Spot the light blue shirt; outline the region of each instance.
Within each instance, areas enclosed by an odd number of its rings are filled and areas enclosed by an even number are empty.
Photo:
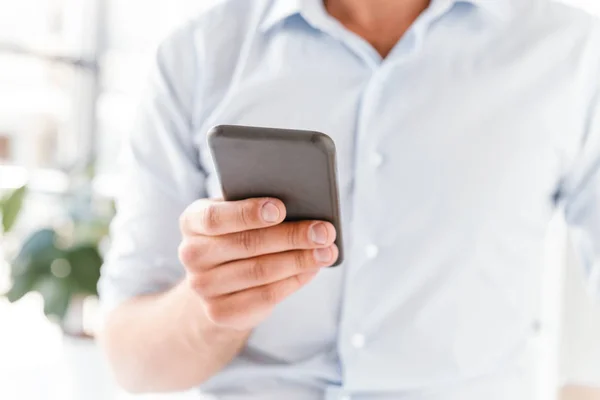
[[[206,143],[206,132],[215,124],[236,124],[316,130],[329,134],[336,142],[347,260],[341,267],[321,272],[312,283],[280,304],[269,319],[254,331],[244,352],[199,390],[215,399],[280,399],[531,400],[540,283],[545,230],[554,211],[561,208],[576,233],[592,286],[600,289],[596,259],[600,249],[600,107],[600,24],[584,12],[541,0],[434,0],[384,61],[371,46],[327,15],[320,0],[226,0],[188,23],[162,44],[135,130],[126,143],[126,190],[120,195],[118,215],[113,227],[113,242],[100,285],[103,301],[109,308],[130,297],[169,289],[184,277],[177,255],[179,241],[178,218],[185,207],[198,198],[220,196],[220,188]]]

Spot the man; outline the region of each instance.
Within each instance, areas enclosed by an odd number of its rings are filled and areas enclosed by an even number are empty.
[[[136,130],[127,143],[127,190],[121,194],[113,241],[99,288],[108,312],[102,340],[121,385],[133,392],[164,392],[198,387],[205,397],[220,399],[356,399],[459,400],[533,399],[541,257],[546,226],[553,212],[561,206],[577,234],[591,277],[600,240],[600,102],[600,26],[590,15],[544,0],[227,0],[203,14],[172,35],[159,49],[156,66]],[[285,205],[277,199],[250,199],[238,202],[211,200],[221,195],[204,136],[211,126],[222,123],[319,130],[336,140],[347,261],[341,267],[328,269],[337,256],[332,225],[315,221],[284,223]]]

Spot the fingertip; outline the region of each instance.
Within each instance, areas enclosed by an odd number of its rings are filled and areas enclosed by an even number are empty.
[[[310,271],[304,272],[299,275],[300,276],[302,277],[303,283],[304,284],[308,283],[318,275],[322,268],[317,268]]]
[[[328,243],[332,243],[335,242],[337,236],[337,232],[335,227],[332,223],[328,222],[327,221],[326,225],[328,232]]]
[[[334,244],[324,248],[318,248],[313,251],[313,256],[315,260],[319,266],[319,268],[325,268],[329,267],[334,264],[337,260],[339,256],[339,251],[338,247]]]
[[[286,215],[287,212],[286,207],[283,201],[279,199],[275,198],[270,198],[269,200],[273,202],[278,208],[280,212],[280,220],[282,221],[285,219]]]
[[[334,243],[331,247],[333,255],[332,256],[333,262],[334,264],[337,260],[339,256],[339,249],[337,245],[335,244]]]
[[[263,221],[269,224],[275,224],[280,223],[285,220],[286,214],[286,208],[284,204],[281,200],[274,198],[265,198],[261,200],[262,203],[260,213]]]
[[[213,227],[216,223],[218,218],[218,210],[215,205],[220,201],[207,198],[201,198],[191,203],[179,217],[179,223],[181,231],[188,234],[205,234],[205,224],[209,225],[209,229]]]

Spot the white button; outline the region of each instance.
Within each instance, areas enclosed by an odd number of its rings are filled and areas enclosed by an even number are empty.
[[[364,335],[360,334],[356,334],[352,336],[351,341],[352,345],[356,348],[359,349],[364,347],[366,342],[366,339]]]
[[[539,320],[534,320],[532,323],[532,330],[534,334],[535,335],[539,335],[541,334],[543,330],[543,326],[541,321]]]
[[[375,245],[373,244],[369,244],[365,249],[367,257],[371,259],[373,259],[377,256],[379,252],[379,248]]]
[[[348,395],[344,395],[340,397],[340,400],[351,400],[351,397]]]
[[[381,166],[383,163],[384,159],[382,154],[378,153],[372,153],[370,157],[370,164],[374,167],[376,168]]]

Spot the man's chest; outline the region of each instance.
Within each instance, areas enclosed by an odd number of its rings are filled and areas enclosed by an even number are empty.
[[[208,177],[209,196],[220,196],[219,186],[203,136],[212,124],[234,124],[316,130],[327,133],[336,141],[344,233],[348,250],[347,262],[339,269],[322,274],[313,285],[281,305],[271,319],[255,332],[250,344],[272,354],[292,360],[319,353],[340,339],[336,335],[339,327],[350,336],[355,325],[366,331],[378,331],[386,347],[410,354],[427,353],[433,339],[395,341],[401,331],[406,338],[420,337],[418,332],[453,332],[463,326],[483,337],[500,337],[512,345],[515,333],[504,331],[528,323],[529,313],[513,314],[513,302],[524,304],[530,280],[520,279],[535,259],[553,208],[553,197],[583,125],[575,107],[563,99],[567,80],[550,70],[540,74],[532,73],[529,65],[491,63],[487,66],[447,61],[441,66],[436,59],[419,63],[390,64],[375,71],[329,64],[279,68],[276,73],[250,73],[233,83],[215,110],[198,131],[198,145]],[[301,312],[310,304],[315,322],[302,321],[302,341],[292,334],[273,340],[271,332],[289,325],[288,315]],[[468,367],[491,357],[466,338],[456,346],[457,359]],[[477,297],[487,307],[474,326],[471,322],[478,311],[470,310],[471,299]],[[420,298],[418,316],[402,306],[404,299]],[[453,333],[439,339],[441,349],[452,348]],[[507,327],[500,329],[494,324],[491,315],[504,315]],[[442,356],[439,371],[449,370]],[[436,290],[427,289],[433,280]]]
[[[265,57],[264,62],[274,64],[272,68],[249,71],[232,83],[212,114],[201,123],[196,134],[204,166],[212,176],[212,163],[204,145],[204,134],[210,126],[218,124],[235,124],[323,131],[336,141],[342,203],[346,215],[352,214],[350,199],[356,194],[364,199],[372,195],[374,204],[387,208],[392,204],[397,213],[368,216],[381,226],[396,222],[410,211],[425,210],[435,216],[440,211],[457,219],[477,215],[484,218],[491,210],[505,217],[513,211],[517,215],[547,213],[563,170],[575,152],[583,127],[584,119],[577,105],[569,100],[570,82],[560,66],[536,68],[535,59],[526,57],[510,62],[458,57],[443,59],[439,56],[400,63],[389,62],[374,71],[355,64],[309,63],[293,65]],[[216,181],[212,188],[218,192]]]
[[[252,47],[235,64],[224,85],[195,118],[196,142],[208,180],[208,195],[221,195],[205,140],[206,131],[215,124],[235,124],[323,131],[336,141],[344,234],[348,251],[344,266],[321,272],[313,283],[286,300],[252,335],[248,347],[287,362],[304,362],[332,352],[332,370],[342,363],[345,378],[359,390],[392,390],[430,385],[486,371],[527,339],[535,313],[536,268],[548,220],[554,209],[554,196],[562,177],[575,158],[586,128],[587,97],[582,87],[580,39],[566,29],[556,30],[549,26],[522,26],[523,32],[492,33],[475,20],[457,19],[438,24],[419,50],[393,53],[382,65],[369,64],[350,40],[329,37],[315,30],[300,30],[298,20]],[[409,50],[410,40],[400,44]]]

